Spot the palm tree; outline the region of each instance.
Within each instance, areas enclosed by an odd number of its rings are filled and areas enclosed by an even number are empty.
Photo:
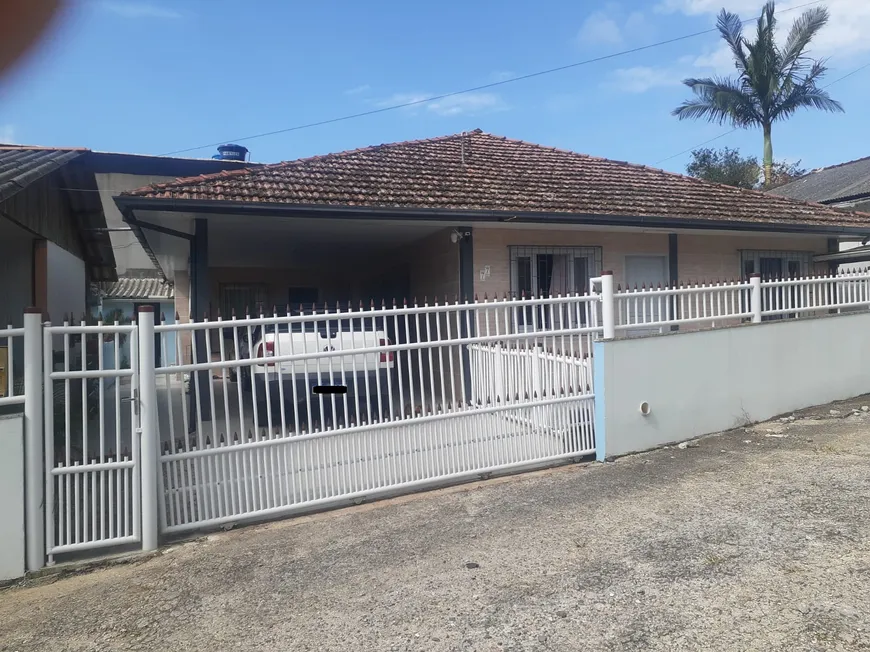
[[[818,7],[807,10],[794,22],[784,44],[780,47],[775,40],[775,4],[772,0],[766,3],[757,22],[757,33],[753,43],[743,36],[742,22],[738,16],[723,9],[718,16],[717,28],[733,54],[737,77],[691,78],[683,80],[697,97],[686,101],[672,113],[680,119],[701,118],[720,124],[730,122],[735,128],[762,127],[764,146],[763,161],[765,186],[772,181],[773,154],[770,128],[775,121],[787,118],[801,108],[812,108],[828,111],[843,111],[842,106],[816,85],[827,70],[824,60],[813,60],[806,57],[805,52],[812,39],[827,22],[829,15],[826,8]]]

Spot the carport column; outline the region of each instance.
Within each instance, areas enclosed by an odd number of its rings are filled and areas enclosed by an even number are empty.
[[[141,508],[141,539],[143,552],[157,550],[158,542],[158,494],[159,455],[157,409],[157,391],[155,367],[154,336],[154,325],[155,318],[152,306],[143,306],[139,309],[138,321],[140,404],[140,436]]]
[[[838,238],[827,238],[827,253],[839,253],[839,242]],[[839,265],[836,261],[830,261],[828,264],[828,268],[829,274],[833,275],[837,272]]]
[[[190,275],[191,321],[202,320],[206,315],[210,315],[210,293],[208,251],[208,220],[200,218],[194,219],[195,227],[194,238],[191,245],[191,271]],[[196,403],[198,402],[202,421],[211,420],[208,386],[210,375],[208,370],[193,372],[198,374],[198,384],[191,376],[190,389],[190,413],[193,417]],[[207,358],[206,338],[208,334],[204,328],[194,331],[194,345],[196,353],[196,361],[200,364],[210,362]],[[198,397],[195,389],[198,385],[200,389]],[[195,423],[195,419],[191,419],[191,424]]]
[[[459,240],[459,295],[460,301],[474,300],[474,273],[473,250],[473,232],[471,227],[462,226],[457,228],[461,236]],[[470,354],[467,344],[462,347],[463,365],[463,381],[466,397],[470,400],[472,393],[470,361]],[[473,328],[474,320],[460,319],[461,337],[474,337]],[[472,325],[469,333],[468,320]]]

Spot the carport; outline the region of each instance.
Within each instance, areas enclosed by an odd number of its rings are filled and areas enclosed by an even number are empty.
[[[176,308],[182,317],[229,317],[229,313],[277,309],[282,314],[289,304],[295,310],[299,304],[365,305],[429,299],[441,301],[471,294],[471,229],[435,221],[407,220],[375,215],[347,215],[337,210],[327,212],[291,211],[279,206],[265,211],[252,207],[228,213],[219,206],[204,207],[195,211],[173,202],[134,197],[119,197],[124,216],[163,275],[176,284]]]
[[[286,310],[333,309],[397,303],[456,301],[457,296],[472,298],[472,229],[433,220],[401,219],[391,215],[349,213],[341,210],[257,205],[231,208],[216,201],[193,207],[191,203],[130,196],[116,198],[127,222],[164,276],[175,283],[177,312],[181,321],[243,316],[246,311],[284,314]],[[392,342],[403,343],[419,339],[413,331],[391,323],[383,325]],[[197,360],[207,359],[205,341],[196,340]],[[182,335],[182,356],[189,361],[191,342]],[[219,351],[218,342],[212,342],[211,351]]]

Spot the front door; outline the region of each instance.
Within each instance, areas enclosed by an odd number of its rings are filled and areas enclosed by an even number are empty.
[[[668,257],[663,255],[626,255],[625,274],[626,283],[629,289],[640,288],[644,287],[648,288],[667,287]],[[666,315],[659,314],[660,302],[652,302],[647,307],[646,315],[634,313],[638,310],[632,301],[628,306],[630,323],[635,323],[642,318],[646,321],[657,321],[666,317]],[[643,336],[663,331],[660,327],[646,328],[642,327],[628,331],[628,336]]]

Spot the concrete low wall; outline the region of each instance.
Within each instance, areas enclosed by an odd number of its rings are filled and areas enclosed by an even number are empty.
[[[20,414],[0,416],[0,498],[0,565],[0,581],[14,579],[24,575],[25,567],[24,494],[23,425],[23,418]]]
[[[853,314],[751,325],[729,328],[595,343],[596,440],[599,446],[598,459],[649,449],[667,443],[676,442],[762,420],[797,409],[813,406],[870,392],[870,311]],[[650,413],[644,417],[639,406],[647,402]]]

